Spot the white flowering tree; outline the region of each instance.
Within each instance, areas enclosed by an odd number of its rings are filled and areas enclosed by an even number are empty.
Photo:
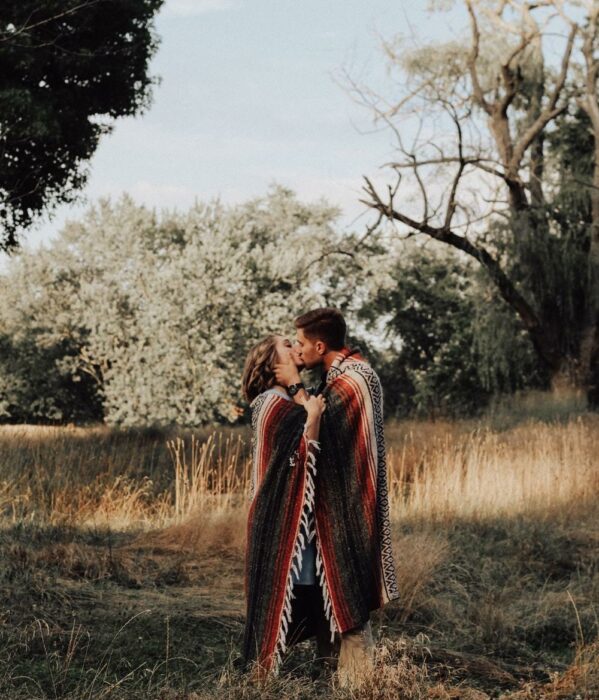
[[[0,316],[5,344],[0,351],[0,408],[8,415],[23,395],[24,371],[19,374],[9,353],[23,343],[54,352],[48,370],[63,382],[76,380],[95,387],[106,422],[127,425],[169,424],[196,425],[237,418],[240,405],[240,373],[249,346],[270,332],[291,332],[293,316],[309,308],[334,301],[340,275],[332,271],[342,262],[346,281],[368,267],[366,251],[360,256],[334,228],[338,211],[324,202],[301,204],[291,192],[277,186],[265,197],[231,208],[218,203],[198,204],[186,213],[165,213],[160,217],[125,196],[116,205],[103,200],[79,222],[70,222],[51,246],[36,252],[24,252],[12,262],[1,281]],[[39,412],[52,412],[52,397],[45,397]],[[55,418],[62,409],[54,405]]]

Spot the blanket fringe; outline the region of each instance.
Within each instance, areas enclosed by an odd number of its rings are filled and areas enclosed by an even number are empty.
[[[332,603],[326,578],[325,570],[322,558],[320,544],[320,540],[316,539],[316,572],[322,591],[325,609],[325,616],[329,623],[331,634],[330,642],[333,642],[335,638],[335,634],[338,630],[334,614],[332,608]]]
[[[273,654],[273,674],[278,675],[283,655],[287,649],[287,633],[291,623],[292,599],[296,597],[293,591],[293,573],[299,577],[302,566],[302,552],[315,535],[314,524],[309,522],[309,514],[313,512],[315,491],[314,484],[314,477],[316,473],[316,455],[315,451],[320,449],[319,441],[307,439],[307,457],[306,462],[307,466],[301,517],[292,557],[292,563],[287,578],[282,616],[277,640]]]

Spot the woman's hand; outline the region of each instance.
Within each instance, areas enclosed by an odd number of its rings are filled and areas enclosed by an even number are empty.
[[[322,395],[314,396],[311,395],[307,400],[302,403],[307,413],[307,417],[305,425],[305,434],[309,440],[318,440],[319,436],[321,417],[326,407],[326,400]]]
[[[326,407],[326,399],[321,395],[316,396],[310,396],[303,404],[308,416],[308,422],[316,421],[320,419]]]

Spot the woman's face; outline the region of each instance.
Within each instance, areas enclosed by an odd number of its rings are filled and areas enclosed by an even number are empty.
[[[304,367],[303,363],[299,356],[297,351],[289,339],[283,336],[277,336],[276,347],[280,363],[287,361],[287,357],[291,356],[292,360],[297,367],[301,369]]]

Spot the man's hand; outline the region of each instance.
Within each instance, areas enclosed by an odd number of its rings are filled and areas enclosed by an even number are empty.
[[[274,370],[277,383],[282,386],[288,387],[291,385],[301,382],[299,371],[295,363],[292,358],[290,353],[286,355],[285,362],[276,363],[274,366]]]

